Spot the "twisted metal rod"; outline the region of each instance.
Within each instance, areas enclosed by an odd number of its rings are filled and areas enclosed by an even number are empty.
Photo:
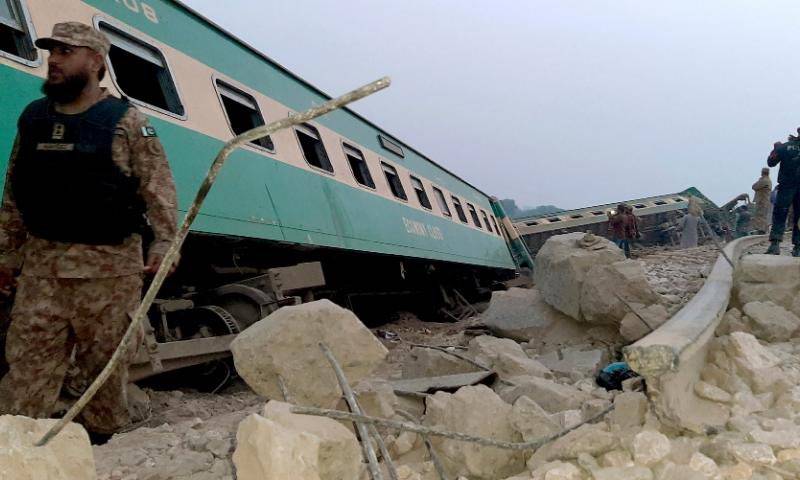
[[[323,343],[319,343],[320,348],[333,369],[345,400],[352,413],[361,417],[362,413],[360,407],[357,402],[355,395],[347,380],[341,367],[330,349]],[[371,480],[383,480],[383,476],[380,467],[378,463],[377,456],[371,444],[369,424],[356,419],[353,422],[359,435],[365,459],[367,461]]]
[[[44,446],[80,413],[110,376],[131,349],[135,334],[156,296],[178,254],[191,226],[225,162],[232,152],[254,140],[273,134],[277,131],[303,123],[342,107],[388,87],[392,83],[388,76],[380,79],[300,113],[294,113],[287,117],[253,129],[236,136],[225,144],[212,163],[207,174],[185,216],[182,224],[163,259],[126,332],[108,363],[80,398],[59,421],[55,423],[35,445]]]
[[[340,411],[313,407],[293,406],[290,412],[298,414],[321,416],[335,419],[383,426],[399,430],[406,430],[423,435],[443,437],[459,441],[474,443],[483,446],[511,450],[531,451],[536,450],[576,429],[585,424],[599,419],[604,416],[614,408],[614,404],[612,403],[596,415],[577,424],[552,435],[528,442],[512,442],[496,440],[488,438],[422,426],[412,422],[392,420]]]

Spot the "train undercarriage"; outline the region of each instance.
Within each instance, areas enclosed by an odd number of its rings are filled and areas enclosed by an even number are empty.
[[[499,282],[514,276],[512,272],[412,258],[404,258],[297,245],[269,243],[225,236],[194,234],[186,241],[180,265],[174,276],[165,285],[149,313],[149,322],[145,327],[145,341],[130,368],[131,381],[135,381],[191,366],[206,365],[201,370],[228,370],[229,345],[237,334],[280,307],[325,298],[354,311],[366,324],[372,326],[387,322],[394,311],[410,311],[423,318],[443,320],[457,319],[469,303],[488,299],[492,289],[501,288]]]

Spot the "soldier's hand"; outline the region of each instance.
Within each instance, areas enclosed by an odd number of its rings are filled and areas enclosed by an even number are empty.
[[[153,275],[157,272],[160,267],[163,260],[163,256],[159,254],[154,254],[152,253],[148,255],[148,259],[146,264],[144,268],[144,273],[151,275]],[[173,274],[177,266],[174,262],[168,271],[168,275]]]
[[[5,297],[9,297],[13,292],[15,286],[16,280],[16,276],[14,270],[9,268],[0,268],[0,296]]]

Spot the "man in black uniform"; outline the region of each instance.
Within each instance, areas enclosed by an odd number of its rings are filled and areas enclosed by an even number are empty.
[[[770,245],[766,253],[776,255],[780,255],[780,245],[785,231],[787,217],[790,207],[793,207],[792,223],[793,227],[792,238],[793,247],[792,255],[800,258],[800,227],[797,226],[800,219],[800,138],[791,135],[786,143],[775,142],[773,149],[768,158],[768,166],[773,167],[780,164],[778,179],[777,194],[774,207],[770,237]]]

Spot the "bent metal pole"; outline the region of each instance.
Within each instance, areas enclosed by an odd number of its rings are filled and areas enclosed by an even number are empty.
[[[231,153],[238,148],[254,140],[270,135],[279,130],[303,123],[342,107],[388,87],[391,83],[390,77],[384,77],[371,83],[301,113],[295,113],[286,118],[255,128],[235,137],[226,143],[216,157],[186,214],[182,224],[163,259],[148,289],[119,345],[106,366],[78,400],[60,420],[37,442],[35,446],[44,446],[68,424],[85,406],[93,397],[129,351],[135,333],[148,311],[176,258],[194,220],[199,213],[201,206],[214,183],[220,170]]]

